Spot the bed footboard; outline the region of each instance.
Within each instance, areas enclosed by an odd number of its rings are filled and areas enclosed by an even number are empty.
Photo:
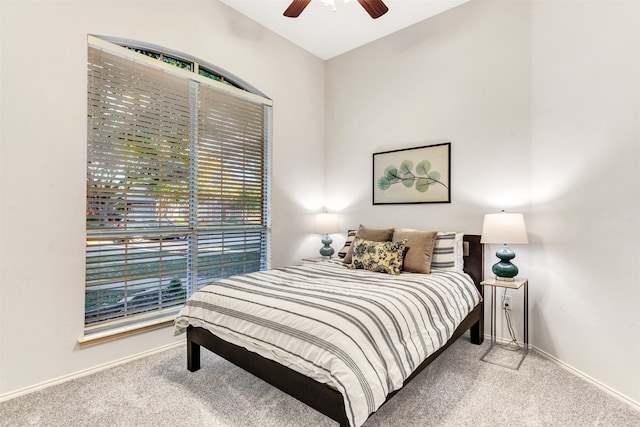
[[[205,329],[189,326],[187,330],[187,362],[188,370],[192,372],[200,370],[200,347],[203,346],[239,367],[272,385],[339,423],[341,427],[348,427],[349,423],[345,410],[343,396],[336,390],[257,354],[223,340]],[[458,327],[449,341],[437,351],[431,355],[405,380],[404,385],[408,383],[469,329],[471,330],[471,342],[475,344],[481,344],[484,337],[482,332],[483,320],[483,305],[481,301]],[[396,390],[388,395],[386,401],[393,397],[400,390]]]
[[[340,392],[328,386],[290,369],[278,363],[223,340],[205,329],[189,326],[187,330],[187,345],[188,369],[193,372],[200,368],[200,346],[204,347],[246,371],[256,376],[339,423],[345,427],[349,426],[349,422],[345,412],[343,396]]]

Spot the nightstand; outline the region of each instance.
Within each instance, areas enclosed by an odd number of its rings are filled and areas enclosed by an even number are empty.
[[[491,340],[490,347],[487,351],[480,359],[490,363],[499,364],[488,359],[488,357],[496,345],[496,288],[514,289],[515,290],[523,288],[524,309],[523,310],[524,348],[519,350],[522,354],[516,367],[511,369],[519,369],[528,352],[528,279],[516,277],[513,281],[503,281],[492,278],[481,281],[483,298],[486,302],[485,295],[485,289],[487,286],[491,287],[491,317],[490,328]]]

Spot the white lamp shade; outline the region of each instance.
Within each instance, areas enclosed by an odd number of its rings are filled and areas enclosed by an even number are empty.
[[[507,213],[503,212],[494,214],[485,214],[481,238],[481,243],[494,244],[529,244],[526,229],[523,214],[517,213]]]
[[[320,234],[332,234],[340,232],[338,218],[337,214],[323,213],[315,215],[314,232]]]

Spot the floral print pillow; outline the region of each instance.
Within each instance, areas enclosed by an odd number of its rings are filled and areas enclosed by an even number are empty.
[[[375,242],[356,237],[352,245],[353,247],[352,263],[349,268],[356,269],[363,269],[371,271],[398,275],[402,269],[406,240],[395,242],[388,241],[382,242]]]

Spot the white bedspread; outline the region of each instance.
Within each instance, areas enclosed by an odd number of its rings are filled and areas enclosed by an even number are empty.
[[[384,403],[388,393],[401,387],[404,381],[423,360],[444,345],[459,324],[479,302],[481,298],[470,277],[465,274],[453,272],[425,274],[402,273],[398,276],[345,268],[339,260],[265,271],[224,279],[201,288],[189,300],[175,321],[176,334],[184,332],[189,325],[206,328],[223,339],[278,362],[323,383],[328,383],[342,393],[351,426],[359,426]]]

